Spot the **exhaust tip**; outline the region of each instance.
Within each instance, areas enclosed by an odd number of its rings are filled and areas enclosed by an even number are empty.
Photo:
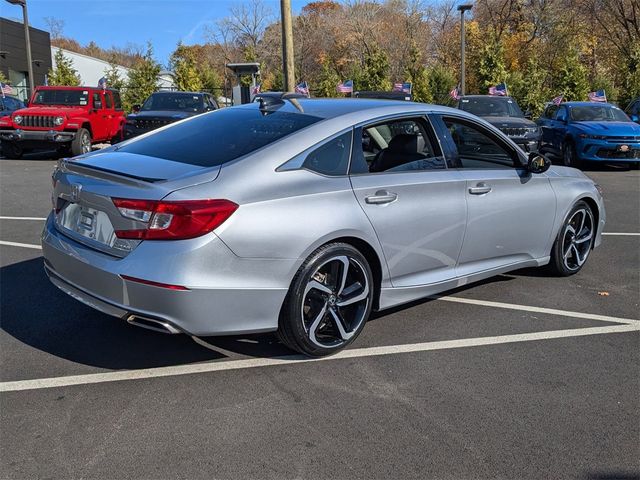
[[[154,319],[143,317],[136,315],[129,315],[126,320],[129,324],[133,325],[158,332],[169,334],[178,334],[182,332],[172,325],[170,323]]]

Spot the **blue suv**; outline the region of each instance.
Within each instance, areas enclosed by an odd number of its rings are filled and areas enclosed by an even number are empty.
[[[542,137],[540,151],[562,159],[564,165],[579,168],[586,162],[623,162],[637,165],[640,161],[640,125],[635,124],[621,109],[607,103],[585,102],[568,102],[558,105],[549,105],[537,122],[542,130]]]
[[[25,104],[19,99],[13,96],[5,95],[4,97],[0,97],[0,117],[11,115],[15,111],[20,109],[25,108]]]

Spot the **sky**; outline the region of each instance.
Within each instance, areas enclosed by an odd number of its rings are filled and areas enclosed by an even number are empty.
[[[84,45],[93,40],[101,47],[124,46],[129,43],[145,45],[148,40],[152,43],[156,60],[166,66],[170,54],[180,39],[184,44],[204,43],[206,26],[228,15],[230,7],[244,2],[242,0],[49,0],[27,0],[28,8],[29,22],[32,27],[48,30],[45,17],[54,17],[64,21],[63,35],[76,40]],[[21,8],[0,0],[0,16],[22,22],[22,13]],[[280,0],[264,0],[264,3],[272,8],[274,15],[280,15]],[[292,7],[295,14],[311,0],[292,0]]]

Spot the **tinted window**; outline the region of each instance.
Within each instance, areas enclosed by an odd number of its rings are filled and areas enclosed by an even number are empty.
[[[464,98],[460,100],[459,108],[463,110],[478,116],[500,116],[523,117],[524,115],[515,101],[511,98],[489,97],[480,97],[476,98]]]
[[[78,105],[83,106],[88,104],[89,94],[89,90],[41,90],[36,93],[33,103],[35,104],[52,105]]]
[[[514,168],[514,163],[513,157],[514,153],[497,141],[490,132],[479,126],[466,122],[453,119],[444,119],[445,125],[449,130],[456,147],[458,156],[459,167],[474,169]]]
[[[104,108],[104,105],[101,105],[101,98],[99,93],[93,93],[93,108]]]
[[[570,110],[570,116],[573,121],[617,121],[626,122],[630,121],[626,114],[620,109],[604,105],[586,105],[584,106],[572,106]]]
[[[336,175],[343,175],[347,173],[350,154],[352,133],[348,132],[333,139],[314,150],[306,156],[302,167],[322,174],[335,176]]]
[[[6,97],[0,101],[4,101],[4,109],[13,111],[22,108],[22,104],[16,99],[10,97]]]
[[[558,108],[554,117],[555,120],[559,120],[564,121],[567,119],[567,111],[566,107],[563,106]]]
[[[113,107],[112,102],[111,92],[105,92],[104,96],[105,100],[105,105],[107,109],[111,109]]]
[[[316,122],[322,118],[297,113],[277,112],[264,115],[256,108],[238,107],[224,109],[198,116],[119,147],[119,151],[161,158],[183,163],[208,167],[222,164],[252,152]]]
[[[112,92],[113,94],[114,103],[114,107],[116,110],[120,110],[122,109],[121,100],[119,92]]]
[[[165,110],[187,111],[202,112],[204,108],[203,96],[184,93],[154,93],[144,103],[141,108],[142,111]]]
[[[556,105],[552,105],[547,108],[544,114],[544,117],[550,119],[554,118],[554,116],[557,111],[559,107]]]

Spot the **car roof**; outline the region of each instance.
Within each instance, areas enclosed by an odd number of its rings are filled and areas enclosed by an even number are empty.
[[[560,105],[565,105],[570,107],[575,106],[606,106],[618,108],[618,107],[609,103],[602,102],[580,101],[573,101],[569,102],[564,102]]]
[[[465,95],[460,97],[460,99],[471,99],[482,98],[501,99],[509,99],[513,100],[513,97],[509,96],[489,95]]]
[[[460,110],[438,105],[396,100],[351,98],[315,99],[295,98],[296,103],[300,105],[302,112],[290,101],[286,101],[280,106],[275,108],[279,111],[290,113],[302,113],[324,119],[336,118],[350,114],[375,110],[375,116],[417,112],[434,111],[459,114]],[[259,103],[251,103],[231,108],[259,108]]]
[[[180,91],[165,90],[161,91],[154,92],[150,95],[166,94],[170,94],[191,95],[204,95],[208,93],[204,92],[196,92]]]
[[[36,90],[108,90],[113,92],[117,92],[118,90],[108,87],[104,89],[102,87],[92,86],[36,86]]]

